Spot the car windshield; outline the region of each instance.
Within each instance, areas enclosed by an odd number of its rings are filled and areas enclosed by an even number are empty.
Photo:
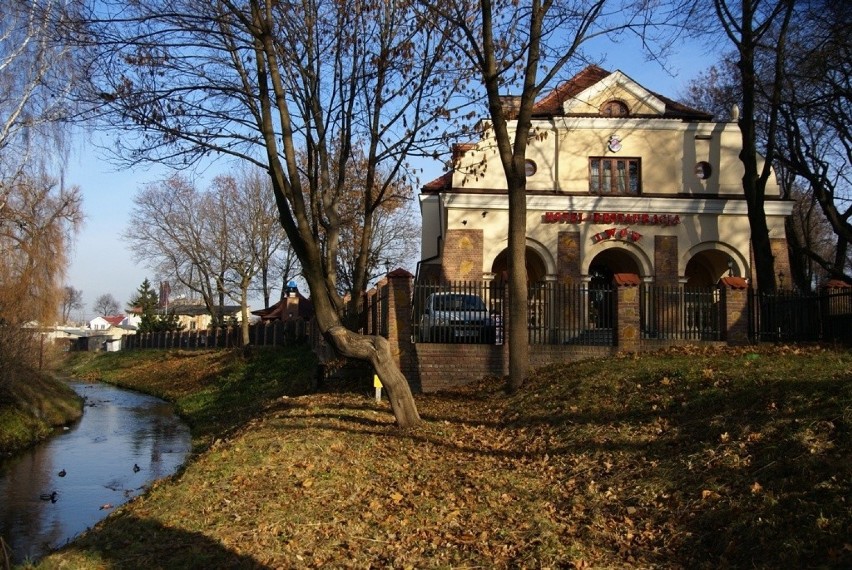
[[[455,294],[436,295],[433,302],[434,309],[441,311],[485,311],[485,307],[482,299],[475,295]]]

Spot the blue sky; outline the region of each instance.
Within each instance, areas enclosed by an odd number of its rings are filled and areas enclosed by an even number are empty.
[[[76,153],[69,161],[65,179],[66,185],[79,185],[83,191],[86,223],[76,240],[66,283],[83,291],[84,309],[73,314],[71,318],[88,320],[95,316],[92,307],[96,297],[109,292],[120,302],[122,313],[130,297],[147,276],[156,287],[154,271],[136,263],[121,237],[133,224],[145,222],[130,218],[134,194],[144,185],[164,178],[169,173],[161,168],[151,167],[132,170],[118,170],[84,142],[80,142]],[[680,45],[669,61],[669,71],[664,71],[657,63],[645,61],[637,45],[616,45],[602,43],[598,56],[606,59],[600,65],[611,71],[620,70],[645,87],[678,101],[688,82],[715,62],[718,56],[709,54],[701,44],[691,42]],[[442,175],[443,165],[438,161],[424,164],[425,171],[421,178],[424,183]],[[219,165],[214,165],[208,171],[217,171]]]

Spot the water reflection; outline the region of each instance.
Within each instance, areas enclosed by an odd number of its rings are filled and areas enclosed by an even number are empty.
[[[76,425],[33,449],[0,464],[0,535],[12,549],[13,563],[36,558],[53,548],[59,547],[109,514],[111,510],[142,492],[151,481],[173,474],[183,462],[190,449],[189,429],[173,414],[171,405],[157,398],[101,384],[69,383],[86,401],[83,417]]]

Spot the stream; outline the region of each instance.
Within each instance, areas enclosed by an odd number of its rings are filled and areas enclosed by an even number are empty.
[[[5,542],[13,563],[36,560],[51,550],[62,546],[112,512],[115,508],[143,492],[152,482],[172,474],[182,465],[191,449],[189,428],[174,414],[172,405],[158,398],[100,383],[69,382],[70,386],[85,399],[84,414],[78,422],[35,447],[9,458],[0,459],[0,536]]]

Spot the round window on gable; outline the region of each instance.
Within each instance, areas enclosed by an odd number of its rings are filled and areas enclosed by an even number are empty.
[[[601,115],[608,117],[625,117],[629,115],[629,108],[624,102],[617,100],[610,100],[603,104],[600,109]]]
[[[698,179],[702,180],[706,180],[711,176],[712,172],[711,165],[705,161],[700,161],[695,166],[695,174]]]
[[[534,175],[537,171],[537,165],[534,160],[526,159],[525,162],[525,176],[529,178]]]

